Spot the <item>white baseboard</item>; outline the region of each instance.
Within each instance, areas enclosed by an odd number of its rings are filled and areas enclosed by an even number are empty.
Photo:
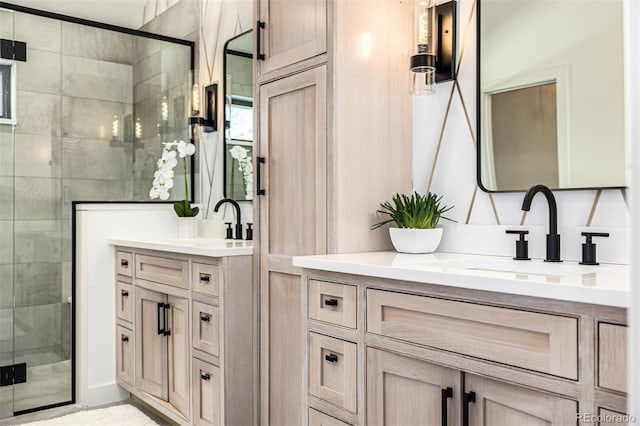
[[[129,392],[114,383],[92,387],[87,389],[83,399],[80,403],[82,407],[91,407],[125,400],[129,398]]]

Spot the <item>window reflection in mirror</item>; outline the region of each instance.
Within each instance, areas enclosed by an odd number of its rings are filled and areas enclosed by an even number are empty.
[[[623,0],[603,0],[585,1],[563,0],[535,1],[479,0],[478,161],[479,186],[488,191],[523,191],[536,184],[543,183],[554,189],[625,187],[623,14]]]
[[[225,197],[240,201],[253,199],[253,127],[252,58],[253,42],[252,31],[248,31],[228,40],[224,49],[224,93],[225,97],[224,110],[225,155],[224,160],[224,191]]]

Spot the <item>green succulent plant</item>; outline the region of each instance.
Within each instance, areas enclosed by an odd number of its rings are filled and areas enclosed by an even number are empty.
[[[378,213],[389,216],[389,218],[373,225],[371,229],[376,229],[388,223],[393,222],[400,228],[427,229],[435,228],[441,218],[447,220],[454,221],[442,215],[453,208],[453,206],[440,206],[442,197],[430,192],[425,195],[415,192],[410,196],[403,194],[395,194],[390,201],[386,201],[380,204],[381,209],[377,210]]]

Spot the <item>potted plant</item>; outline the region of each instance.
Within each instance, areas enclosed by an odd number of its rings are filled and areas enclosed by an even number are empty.
[[[442,215],[454,207],[441,206],[442,197],[430,192],[425,195],[415,192],[410,196],[403,194],[395,194],[391,200],[380,204],[381,209],[376,212],[389,216],[387,219],[373,225],[371,229],[376,229],[390,222],[394,222],[398,226],[389,228],[390,237],[396,250],[403,253],[430,253],[436,250],[442,238],[442,228],[435,228],[440,219],[452,220]]]
[[[194,154],[195,150],[194,144],[176,140],[176,141],[163,143],[162,155],[157,164],[158,169],[154,174],[154,179],[149,195],[151,199],[158,199],[165,200],[169,199],[169,191],[174,185],[174,169],[178,163],[178,158],[182,159],[183,166],[184,190],[184,199],[174,202],[173,206],[174,210],[178,217],[178,235],[181,237],[193,237],[197,236],[196,216],[199,212],[199,207],[190,205],[189,198],[186,158]]]

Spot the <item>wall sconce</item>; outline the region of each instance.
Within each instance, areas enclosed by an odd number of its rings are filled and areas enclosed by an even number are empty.
[[[432,0],[414,0],[414,38],[417,48],[417,53],[411,57],[411,69],[412,73],[411,94],[416,95],[426,95],[435,93],[436,83],[455,79],[456,31],[456,2],[452,1],[434,6]]]
[[[109,147],[119,147],[123,146],[123,142],[119,138],[121,132],[120,125],[120,121],[118,115],[113,115],[111,130],[112,136],[111,140],[109,142]]]
[[[136,140],[138,140],[142,139],[142,126],[140,118],[138,118],[140,117],[136,118],[134,128],[134,135]]]
[[[217,131],[218,101],[218,83],[213,83],[205,88],[204,118],[199,116],[199,110],[194,107],[199,106],[199,94],[192,93],[192,116],[189,120],[189,125],[199,125],[203,126],[203,131],[207,133]],[[198,98],[198,104],[195,104],[194,99]]]

